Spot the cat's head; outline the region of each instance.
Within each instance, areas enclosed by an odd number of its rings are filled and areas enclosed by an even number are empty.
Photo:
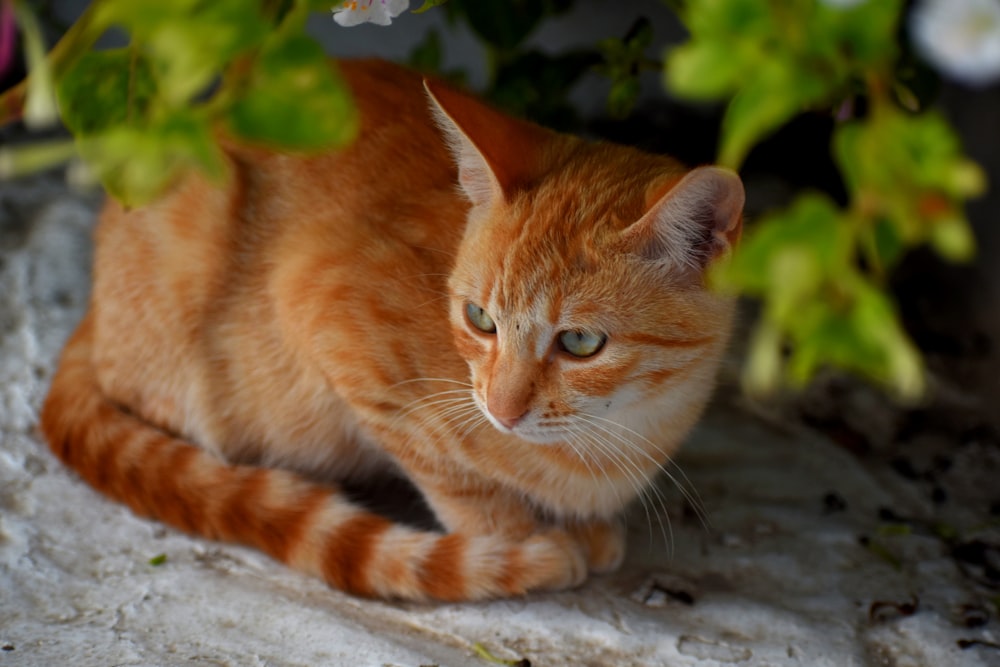
[[[672,419],[683,431],[694,421],[709,393],[730,326],[732,303],[704,288],[704,271],[710,263],[727,254],[739,237],[744,196],[742,184],[732,171],[707,166],[688,172],[669,159],[618,146],[586,142],[510,118],[439,84],[427,83],[438,117],[458,163],[460,186],[471,203],[468,225],[450,278],[451,318],[456,347],[469,364],[476,403],[496,429],[537,443],[587,439],[581,434],[610,429],[611,422],[647,432],[650,425],[669,426]]]

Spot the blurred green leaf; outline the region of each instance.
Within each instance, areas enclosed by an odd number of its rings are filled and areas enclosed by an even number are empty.
[[[895,227],[885,217],[879,217],[867,228],[870,255],[868,260],[877,263],[877,268],[881,273],[887,268],[895,266],[906,250],[906,246],[903,239]]]
[[[111,50],[88,52],[78,59],[59,81],[57,92],[65,124],[70,131],[79,136],[89,136],[115,126],[140,126],[146,123],[157,93],[157,89],[149,60],[133,49],[124,48]]]
[[[335,73],[319,45],[304,35],[292,33],[288,36],[278,34],[266,44],[246,85],[228,111],[228,123],[234,134],[250,141],[281,146],[286,149],[303,151],[316,150],[342,145],[352,139],[357,130],[358,121],[348,89]]]
[[[220,176],[225,169],[219,149],[203,117],[194,111],[180,110],[142,129],[122,125],[110,128],[97,135],[79,139],[80,154],[96,172],[108,191],[127,206],[136,206],[152,200],[176,179],[184,170],[197,167],[214,177]]]
[[[182,104],[208,87],[222,69],[239,54],[256,45],[269,33],[272,27],[262,16],[257,3],[247,3],[242,0],[215,0],[209,3],[181,0],[162,2],[155,0],[106,0],[108,20],[125,28],[138,40],[148,47],[150,59],[156,71],[163,97],[172,104]]]
[[[689,0],[682,15],[691,33],[691,41],[672,50],[667,57],[666,84],[678,96],[705,101],[731,98],[723,124],[719,163],[735,168],[740,165],[753,145],[798,113],[836,103],[848,96],[872,74],[890,70],[897,53],[896,28],[901,0],[844,5],[813,0]]]
[[[949,217],[937,221],[930,227],[930,243],[943,258],[955,262],[971,260],[975,252],[975,241],[969,224],[964,218],[956,217]]]
[[[710,42],[705,43],[690,42],[670,50],[664,72],[667,87],[682,97],[693,100],[716,100],[731,94],[736,90],[744,69],[741,63],[735,58],[731,49],[722,44]]]
[[[492,45],[502,50],[510,50],[522,42],[537,26],[546,14],[547,3],[537,0],[465,0],[453,3],[459,8],[474,31],[483,39]]]
[[[449,0],[424,0],[423,4],[419,8],[411,10],[412,13],[419,14],[427,11],[435,7],[445,4]]]
[[[601,40],[598,44],[598,50],[603,61],[595,66],[595,70],[612,80],[607,106],[609,114],[616,118],[623,118],[631,112],[637,101],[641,91],[639,76],[642,70],[649,67],[646,52],[652,42],[653,35],[652,24],[644,16],[636,20],[622,39],[613,38]]]
[[[974,249],[974,242],[961,210],[964,199],[980,192],[985,180],[979,167],[962,156],[957,137],[941,116],[932,112],[915,115],[884,107],[865,122],[848,123],[839,128],[834,137],[834,153],[845,176],[846,183],[862,214],[887,221],[893,228],[893,234],[904,247],[929,242],[944,256],[952,260],[969,259]],[[891,248],[884,264],[891,265],[900,254]]]
[[[442,47],[440,33],[435,29],[429,29],[423,40],[414,47],[407,60],[410,66],[422,72],[436,72],[440,71],[442,62]]]
[[[833,365],[859,373],[889,386],[902,398],[912,399],[923,389],[923,376],[918,354],[903,331],[887,295],[862,273],[855,260],[855,224],[825,196],[810,194],[799,197],[790,208],[770,215],[755,224],[730,262],[713,268],[713,283],[763,298],[765,305],[760,324],[753,337],[744,382],[749,392],[770,391],[784,381],[800,387],[825,365]]]
[[[625,118],[631,113],[641,93],[641,85],[637,78],[631,77],[621,79],[613,82],[608,98],[607,105],[608,113],[614,118]]]
[[[842,6],[829,2],[816,2],[817,13],[814,25],[817,29],[833,36],[837,47],[842,57],[851,61],[852,67],[881,69],[888,63],[892,63],[898,55],[897,27],[902,4],[901,0],[870,0]]]
[[[798,198],[790,208],[767,216],[758,221],[748,230],[739,250],[729,262],[713,267],[713,281],[723,289],[740,288],[749,293],[763,296],[774,290],[796,289],[797,277],[780,275],[780,267],[776,267],[776,256],[791,249],[807,254],[810,262],[822,278],[837,273],[851,259],[851,240],[849,228],[842,223],[842,214],[827,197],[816,194],[807,194]]]
[[[774,323],[764,320],[757,323],[751,338],[746,362],[742,374],[741,381],[746,392],[752,395],[765,395],[774,392],[782,382],[782,332]]]
[[[600,56],[594,52],[572,52],[551,56],[535,51],[528,51],[519,54],[503,64],[497,72],[495,81],[490,93],[491,100],[501,107],[516,115],[523,116],[557,129],[574,129],[578,123],[576,111],[567,98],[568,92],[581,76],[599,62]]]
[[[818,103],[827,93],[826,82],[775,58],[763,63],[753,79],[746,81],[735,94],[727,109],[723,121],[719,163],[735,169],[740,165],[752,146],[778,127],[812,104]]]

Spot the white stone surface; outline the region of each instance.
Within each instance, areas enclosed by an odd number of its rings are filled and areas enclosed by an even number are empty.
[[[591,580],[577,591],[482,604],[424,605],[369,602],[335,592],[252,551],[193,538],[136,517],[92,491],[50,455],[34,431],[35,417],[61,343],[82,311],[86,299],[90,227],[96,200],[69,193],[53,180],[0,184],[0,653],[0,666],[207,665],[399,665],[487,665],[470,647],[477,641],[503,659],[528,658],[534,666],[662,665],[674,667],[757,666],[1000,666],[1000,651],[981,645],[959,648],[958,640],[1000,643],[1000,624],[992,617],[983,627],[965,628],[962,606],[981,605],[995,618],[989,597],[998,595],[961,570],[943,540],[917,526],[907,535],[887,535],[877,513],[883,506],[902,516],[944,522],[969,539],[980,537],[996,545],[999,531],[985,509],[996,495],[997,462],[971,445],[956,455],[954,486],[962,500],[935,507],[921,485],[855,456],[805,428],[760,419],[724,396],[692,437],[678,463],[708,511],[709,528],[685,511],[683,495],[665,480],[660,486],[664,502],[634,508],[630,516],[630,555],[619,574]],[[865,534],[899,560],[898,568],[858,541]],[[835,492],[847,505],[842,511],[824,512],[824,495]],[[902,615],[884,601],[899,604],[918,600],[916,614]],[[159,553],[167,556],[162,566],[148,564]]]

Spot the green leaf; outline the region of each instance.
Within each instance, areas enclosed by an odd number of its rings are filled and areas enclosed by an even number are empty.
[[[784,263],[807,261],[809,266],[810,283],[815,283],[817,275],[824,280],[840,274],[850,261],[851,253],[850,227],[843,222],[843,214],[827,197],[816,194],[801,195],[787,210],[773,213],[759,220],[748,230],[738,250],[729,262],[720,264],[713,268],[712,282],[724,289],[737,289],[746,293],[774,298],[773,291],[798,290],[803,278],[784,274],[792,270],[784,267]],[[790,253],[805,253],[809,257],[805,260],[779,260],[779,256]]]
[[[546,15],[547,3],[536,0],[467,0],[454,5],[462,11],[473,30],[484,40],[501,50],[511,50],[520,44],[537,26]]]
[[[742,36],[752,39],[776,34],[773,12],[769,2],[762,2],[758,0],[688,0],[682,18],[695,39],[728,40]]]
[[[625,118],[631,113],[638,99],[641,92],[641,84],[637,78],[631,77],[619,80],[614,82],[609,93],[607,105],[608,112],[611,117],[620,119]]]
[[[758,396],[770,394],[776,390],[781,381],[782,362],[781,357],[782,336],[779,328],[772,323],[765,320],[758,323],[752,335],[749,350],[749,355],[742,372],[741,383],[747,393]]]
[[[964,219],[959,217],[949,217],[937,221],[931,225],[930,234],[930,243],[940,255],[949,261],[962,262],[971,260],[975,253],[975,240],[968,222]]]
[[[815,25],[835,36],[842,53],[853,61],[856,67],[869,67],[877,69],[895,60],[898,49],[897,34],[902,0],[863,1],[847,7],[836,6],[831,3],[819,2]]]
[[[834,134],[834,152],[853,198],[864,215],[885,220],[893,229],[893,234],[904,247],[929,241],[945,257],[953,260],[970,258],[975,243],[961,212],[962,200],[984,188],[985,179],[980,168],[962,155],[957,137],[940,114],[929,112],[914,117],[890,108],[882,108],[868,120],[844,125]],[[900,253],[894,251],[884,256],[884,265],[890,266]]]
[[[150,62],[132,49],[124,48],[111,50],[87,52],[80,57],[59,81],[57,92],[60,105],[63,110],[63,120],[69,130],[78,136],[89,136],[110,128],[127,125],[138,126],[145,124],[155,100],[157,90]]]
[[[900,260],[906,249],[903,239],[893,224],[883,217],[879,217],[873,223],[869,223],[870,241],[872,245],[870,251],[875,255],[869,260],[877,262],[880,271],[885,267],[892,267]]]
[[[323,12],[329,15],[332,9],[339,4],[338,0],[294,0],[298,4],[304,5],[308,11],[319,12]]]
[[[423,4],[419,8],[412,10],[411,9],[412,13],[418,14],[423,13],[435,7],[445,4],[449,0],[424,0]]]
[[[681,97],[694,100],[715,100],[732,94],[737,88],[744,66],[726,45],[712,42],[691,42],[671,50],[668,55],[665,70],[665,83],[670,90]]]
[[[249,141],[279,146],[285,149],[303,151],[320,150],[345,144],[353,138],[357,130],[358,119],[347,87],[335,73],[319,45],[306,36],[293,33],[289,36],[278,35],[267,45],[257,61],[246,88],[228,111],[228,124],[235,134]]]
[[[410,66],[420,71],[434,73],[440,71],[442,62],[442,44],[439,31],[433,28],[428,30],[423,40],[413,48],[407,60]]]
[[[821,78],[799,70],[792,63],[776,59],[765,61],[758,70],[755,77],[745,82],[733,98],[724,115],[719,160],[720,164],[737,169],[752,146],[801,111],[824,97],[828,90],[828,82]]]
[[[173,0],[166,2],[151,0],[108,0],[107,11],[109,20],[126,28],[134,38],[149,49],[149,56],[158,77],[162,95],[173,105],[182,104],[208,87],[228,64],[240,54],[260,43],[272,28],[260,13],[256,3],[247,3],[241,0],[215,0],[211,2],[198,2],[194,0]]]
[[[526,51],[503,64],[498,71],[490,96],[492,101],[513,114],[523,116],[557,129],[573,129],[578,123],[576,112],[567,99],[568,92],[580,77],[600,61],[598,53],[588,51],[564,53],[558,56],[550,56],[537,51]]]
[[[867,282],[860,282],[856,294],[856,301],[852,316],[852,323],[858,337],[878,355],[880,364],[873,363],[859,369],[872,375],[878,380],[891,386],[900,398],[911,401],[922,395],[925,387],[925,379],[920,355],[902,329],[888,296],[882,290]]]
[[[124,126],[113,127],[92,136],[85,136],[78,140],[80,154],[95,171],[108,192],[128,206],[135,206],[147,203],[155,198],[187,169],[198,166],[211,177],[220,177],[226,168],[206,118],[190,110],[180,110],[158,120],[156,124],[140,129]]]

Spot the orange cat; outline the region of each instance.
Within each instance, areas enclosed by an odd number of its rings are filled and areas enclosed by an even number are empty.
[[[157,203],[129,212],[110,201],[97,230],[91,310],[66,346],[40,421],[53,450],[94,487],[134,509],[185,531],[251,545],[340,589],[364,596],[454,600],[485,598],[579,585],[588,572],[612,571],[623,559],[624,535],[617,515],[667,460],[702,412],[729,331],[732,303],[703,288],[704,267],[730,249],[740,231],[743,187],[734,173],[710,166],[687,172],[670,159],[563,135],[505,116],[441,84],[383,62],[341,63],[363,120],[359,140],[343,151],[308,158],[231,146],[228,182],[218,186],[193,173]],[[388,472],[405,475],[423,496],[446,532],[433,532],[395,523],[348,500],[337,482],[360,482]]]

